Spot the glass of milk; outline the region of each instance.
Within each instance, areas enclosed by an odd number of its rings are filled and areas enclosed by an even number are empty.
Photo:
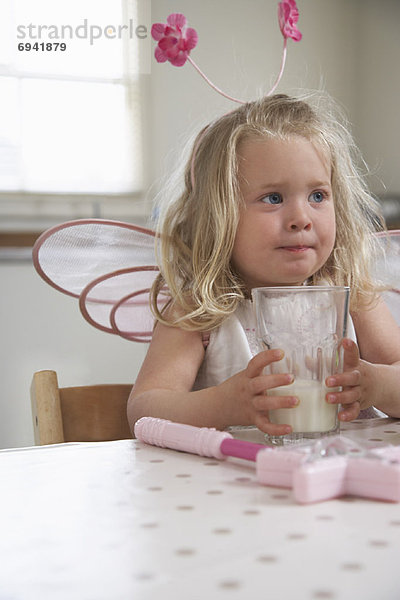
[[[260,346],[260,350],[278,348],[284,351],[283,359],[266,367],[265,373],[291,373],[294,377],[293,383],[268,390],[269,395],[281,395],[298,396],[299,404],[292,408],[275,409],[268,412],[271,423],[292,425],[292,433],[284,436],[267,436],[267,440],[275,444],[282,444],[317,438],[337,433],[339,429],[338,412],[338,404],[327,404],[326,394],[340,388],[326,388],[325,381],[327,377],[343,370],[343,357],[340,342],[346,335],[348,319],[349,288],[336,286],[286,286],[276,287],[255,288],[252,292],[253,301],[256,317],[257,338]]]

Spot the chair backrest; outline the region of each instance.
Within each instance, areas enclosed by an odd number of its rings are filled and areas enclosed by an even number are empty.
[[[77,441],[105,441],[132,438],[126,414],[127,401],[133,384],[106,384],[75,387],[59,388],[56,371],[45,370],[34,373],[31,388],[32,413],[35,439],[35,444],[41,445]]]

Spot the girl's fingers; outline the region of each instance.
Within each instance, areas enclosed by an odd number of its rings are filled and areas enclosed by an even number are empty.
[[[359,350],[357,344],[349,338],[344,338],[341,343],[344,350],[344,365],[343,370],[345,371],[357,368],[359,365],[360,359]]]
[[[298,397],[290,396],[268,396],[270,395],[259,395],[254,397],[253,402],[253,407],[258,411],[266,411],[283,408],[292,408],[298,405],[299,401]]]
[[[343,387],[358,386],[361,382],[361,374],[359,370],[355,369],[356,370],[347,371],[343,373],[337,374],[333,376],[329,376],[326,381],[327,387],[339,387],[339,386]]]
[[[360,412],[360,403],[361,402],[357,401],[352,404],[348,405],[343,409],[339,411],[338,416],[341,421],[351,421],[357,418]]]
[[[341,392],[331,393],[327,393],[327,402],[330,404],[341,404],[345,405],[354,403],[355,402],[361,402],[361,388],[357,386],[358,387],[351,388]]]
[[[255,423],[256,427],[266,434],[274,436],[280,436],[288,434],[292,432],[292,427],[289,425],[279,425],[270,423],[267,417],[261,414],[258,414],[255,419]]]
[[[274,362],[278,361],[282,359],[284,355],[283,351],[279,349],[269,350],[263,351],[253,357],[249,362],[246,370],[246,374],[249,378],[253,378],[258,376],[262,374],[264,368],[268,365]]]
[[[267,390],[278,387],[288,385],[294,381],[293,375],[286,373],[282,374],[263,375],[250,379],[249,382],[252,395],[256,395],[261,394]]]

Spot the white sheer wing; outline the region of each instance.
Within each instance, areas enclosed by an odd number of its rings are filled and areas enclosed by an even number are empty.
[[[39,237],[33,248],[33,263],[40,276],[48,283],[59,291],[79,299],[79,305],[84,318],[94,326],[104,331],[116,334],[133,341],[148,342],[151,338],[154,321],[149,305],[149,290],[158,272],[155,255],[155,233],[151,230],[122,222],[97,219],[84,219],[64,223],[48,230]]]
[[[383,252],[375,267],[375,274],[378,279],[391,288],[389,291],[383,293],[384,299],[399,326],[400,324],[400,230],[389,230],[391,231],[377,234],[381,241]]]

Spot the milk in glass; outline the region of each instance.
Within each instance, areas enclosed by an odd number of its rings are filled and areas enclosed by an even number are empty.
[[[334,392],[339,390],[339,388],[328,388],[323,384],[318,381],[303,379],[297,379],[291,384],[274,388],[268,390],[268,395],[285,396],[296,396],[299,400],[299,405],[289,408],[274,409],[269,412],[269,419],[272,424],[286,424],[292,426],[294,433],[328,432],[335,429],[337,425],[337,414],[338,404],[327,404],[326,397],[327,392]]]

